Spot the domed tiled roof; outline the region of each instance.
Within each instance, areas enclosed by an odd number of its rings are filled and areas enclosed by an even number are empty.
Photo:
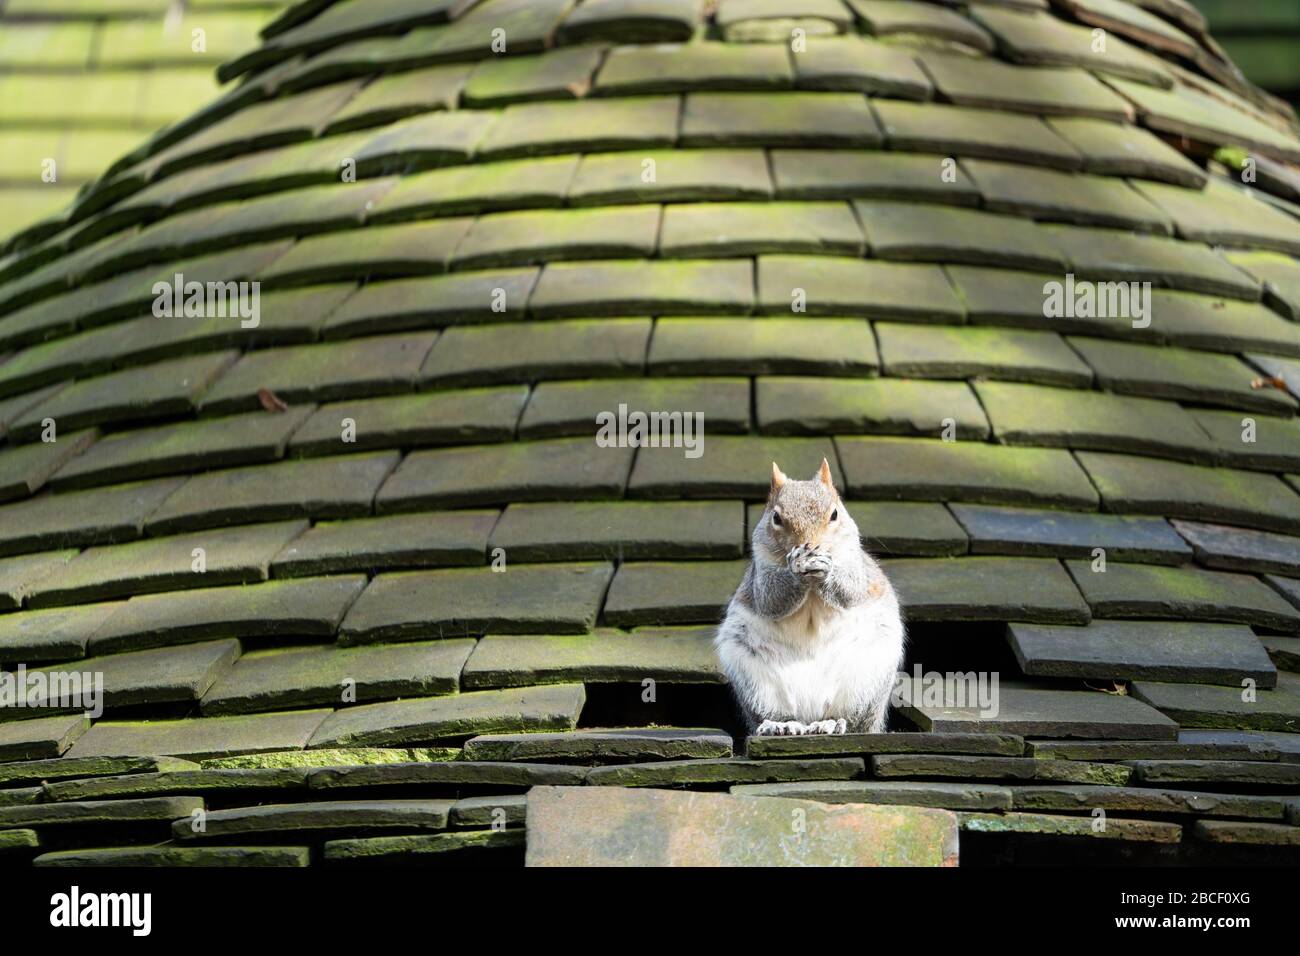
[[[118,162],[52,224],[13,237],[0,266],[0,663],[104,675],[103,715],[11,708],[0,725],[0,847],[43,864],[120,861],[316,863],[452,851],[519,857],[524,791],[535,783],[684,787],[959,810],[968,861],[1047,848],[1138,859],[1271,858],[1297,844],[1300,721],[1300,388],[1300,139],[1290,110],[1243,81],[1184,0],[1012,0],[963,4],[873,0],[304,0],[266,28],[262,45],[221,67],[228,93]],[[709,640],[741,571],[772,463],[809,477],[825,456],[864,536],[901,594],[912,634],[907,670],[999,676],[997,712],[914,694],[897,708],[888,737],[762,739],[744,752]],[[702,447],[596,441],[597,422],[652,411],[704,416]]]

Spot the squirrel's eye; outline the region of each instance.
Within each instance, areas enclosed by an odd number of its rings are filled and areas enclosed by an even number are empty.
[[[833,509],[833,510],[829,520],[833,522],[837,520],[838,513],[838,509]]]
[[[772,522],[774,526],[778,527],[782,527],[782,522],[779,513],[774,512],[772,516]]]

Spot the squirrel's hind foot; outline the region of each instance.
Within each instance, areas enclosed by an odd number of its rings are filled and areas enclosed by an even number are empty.
[[[779,736],[802,735],[810,732],[809,726],[797,721],[789,721],[785,722],[769,720],[765,720],[760,723],[755,732],[759,736]]]
[[[819,734],[842,735],[847,732],[847,721],[842,718],[837,719],[828,719],[820,721],[816,721],[806,725],[806,732],[812,734]]]

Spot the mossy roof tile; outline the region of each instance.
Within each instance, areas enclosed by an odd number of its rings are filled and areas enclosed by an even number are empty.
[[[676,93],[698,90],[763,90],[787,88],[791,85],[793,73],[789,55],[782,46],[695,42],[684,44],[627,45],[615,47],[608,52],[596,78],[592,92],[595,96]]]
[[[260,394],[266,389],[286,403],[357,398],[412,391],[421,365],[438,337],[436,331],[353,339],[345,343],[317,344],[256,351],[244,355],[203,397],[199,410],[208,415],[255,409],[262,405]]]
[[[977,442],[874,437],[845,437],[835,440],[846,474],[848,495],[874,499],[956,501],[992,504],[1031,504],[1080,510],[1096,510],[1098,494],[1070,452],[1061,449],[1000,447]]]
[[[885,151],[811,149],[807,150],[776,149],[769,152],[779,198],[808,200],[854,198],[925,201],[974,206],[980,203],[979,191],[966,172],[963,164],[952,164],[952,176],[936,175],[945,171],[945,159],[934,156]]]
[[[1135,188],[1171,216],[1181,237],[1214,245],[1250,247],[1300,255],[1300,224],[1292,217],[1253,197],[1250,190],[1234,187],[1222,180],[1214,179],[1202,190],[1190,190],[1164,184],[1135,183]]]
[[[1135,103],[1143,123],[1153,129],[1178,136],[1186,136],[1215,144],[1242,145],[1258,150],[1264,155],[1292,161],[1300,160],[1300,141],[1275,127],[1211,94],[1182,83],[1167,91],[1124,80],[1111,78],[1106,82]]]
[[[663,447],[640,448],[628,485],[628,496],[655,498],[693,498],[740,497],[758,499],[765,497],[769,488],[772,462],[777,462],[790,474],[815,474],[823,459],[829,460],[833,473],[839,473],[834,446],[828,438],[788,438],[745,436],[720,436],[708,438],[707,453],[690,459],[685,448]]]
[[[477,564],[485,553],[488,537],[498,519],[498,511],[476,510],[319,523],[286,545],[272,561],[272,571],[277,578],[296,577],[359,571],[374,572],[425,566]]]
[[[322,333],[328,338],[344,337],[377,332],[388,332],[461,322],[496,321],[523,316],[525,305],[541,271],[535,267],[517,269],[458,273],[421,278],[377,282],[365,285],[326,320]]]
[[[836,37],[814,36],[805,41],[805,47],[794,52],[795,86],[801,89],[855,92],[913,100],[928,100],[933,92],[933,84],[908,51],[859,36]]]
[[[553,685],[472,692],[441,697],[364,705],[335,712],[314,734],[309,745],[313,748],[365,745],[388,745],[437,740],[458,740],[486,733],[535,731],[566,731],[574,729],[585,701],[585,690],[582,684],[557,684]]]
[[[330,713],[329,709],[242,716],[142,721],[99,721],[74,744],[76,750],[68,755],[74,758],[116,756],[174,756],[202,758],[303,748],[313,733]]]
[[[147,526],[152,535],[255,522],[304,517],[335,518],[370,515],[375,494],[399,462],[398,452],[373,452],[350,455],[286,461],[275,464],[209,472],[194,476],[148,519]]]
[[[180,358],[77,381],[21,415],[10,425],[9,432],[15,440],[29,441],[41,438],[47,433],[50,419],[64,433],[97,425],[118,424],[185,415],[191,412],[202,395],[239,357],[234,350]]]
[[[97,675],[102,703],[107,711],[153,704],[197,701],[220,675],[228,670],[241,653],[240,643],[233,638],[174,647],[155,648],[86,658],[78,664],[85,672]],[[39,701],[39,706],[61,710],[78,708],[56,694],[40,695],[32,693],[29,701]],[[32,671],[45,674],[48,679],[66,669],[60,664]],[[56,683],[51,679],[49,685],[53,689]]]
[[[647,679],[662,683],[716,683],[722,680],[712,648],[712,630],[701,627],[640,628],[630,631],[603,629],[580,635],[488,635],[478,643],[461,677],[466,688],[510,687],[578,681],[589,683],[640,683]]]
[[[605,502],[514,503],[506,509],[487,540],[488,551],[503,550],[507,558],[522,562],[606,559],[661,560],[739,558],[743,552],[745,539],[744,508],[739,501],[626,502]]]
[[[68,660],[84,657],[89,640],[122,605],[122,601],[16,612],[0,617],[0,661],[13,662]]]
[[[1128,767],[1081,761],[1039,760],[1032,757],[1013,757],[970,755],[934,755],[884,754],[871,757],[870,768],[872,776],[883,779],[898,778],[938,778],[988,780],[1014,780],[1123,786],[1130,781],[1133,771]]]
[[[1248,624],[1260,627],[1293,632],[1300,631],[1300,611],[1264,583],[1253,576],[1193,568],[1175,568],[1108,562],[1103,573],[1088,561],[1069,561],[1067,567],[1098,617],[1186,618]]]
[[[1087,388],[1093,382],[1093,372],[1069,347],[1063,337],[1046,331],[1021,331],[995,328],[918,326],[878,322],[874,328],[880,344],[883,374],[902,378],[945,379],[985,378]]]
[[[825,256],[764,255],[757,258],[757,284],[758,310],[764,314],[786,314],[837,315],[909,321],[959,323],[964,321],[965,310],[940,268],[929,263],[900,263]]]
[[[1050,128],[1072,145],[1083,158],[1084,171],[1102,175],[1127,176],[1164,182],[1199,189],[1207,182],[1207,176],[1198,166],[1181,153],[1147,130],[1135,126],[1088,118],[1054,117],[1048,120]]]
[[[339,109],[326,117],[328,124],[322,131],[325,135],[386,124],[415,114],[455,109],[473,66],[457,63],[398,73],[383,77],[369,84]]]
[[[878,37],[902,35],[927,38],[954,43],[983,52],[992,52],[994,48],[993,38],[979,25],[958,11],[930,4],[905,0],[897,2],[882,2],[878,0],[847,0],[857,19],[869,32]]]
[[[1300,262],[1290,256],[1276,253],[1241,250],[1225,252],[1228,260],[1262,283],[1266,302],[1280,313],[1293,321],[1300,318]]]
[[[978,810],[1005,811],[1011,808],[1011,794],[1009,788],[990,784],[919,781],[829,780],[818,782],[785,782],[736,785],[730,788],[732,793],[747,796],[797,798],[832,804],[869,802],[876,805],[942,808],[956,810]]]
[[[1184,401],[1287,416],[1295,407],[1295,401],[1279,390],[1251,388],[1251,382],[1259,376],[1237,357],[1206,352],[1073,336],[1069,342],[1096,371],[1099,385],[1118,393]]]
[[[447,271],[453,254],[472,227],[473,220],[465,217],[366,228],[361,233],[352,230],[303,239],[256,276],[276,289],[291,285],[350,280],[363,281]]]
[[[478,148],[479,156],[495,159],[583,151],[642,149],[670,146],[677,140],[680,97],[658,95],[625,100],[596,99],[513,104],[503,110],[499,120],[487,132]]]
[[[516,209],[560,206],[564,199],[579,163],[578,156],[556,156],[494,163],[446,167],[402,177],[391,191],[376,203],[367,218],[373,223],[421,218],[426,216],[484,212],[500,208]]]
[[[145,521],[186,479],[171,478],[54,495],[42,495],[23,501],[0,506],[0,554],[7,555],[47,550],[53,547],[87,546],[128,541],[140,537]]]
[[[714,15],[715,23],[721,28],[724,38],[731,42],[752,43],[787,37],[792,22],[812,36],[845,32],[851,28],[853,20],[850,10],[839,0],[803,0],[797,3],[790,0],[722,0]]]
[[[449,329],[440,339],[421,368],[421,383],[435,387],[517,381],[536,381],[541,379],[636,375],[643,370],[652,324],[650,319],[617,319],[613,320],[569,320],[544,323],[508,323]]]
[[[584,633],[593,626],[614,568],[605,562],[577,562],[560,564],[504,565],[506,572],[484,567],[401,572],[377,576],[349,610],[340,628],[339,641],[344,646],[429,637],[452,637],[492,633]]]
[[[1008,640],[1027,676],[1082,678],[1086,679],[1194,681],[1239,686],[1246,679],[1257,681],[1261,687],[1271,687],[1276,681],[1276,671],[1255,632],[1243,625],[1177,621],[1159,625],[1136,621],[1095,620],[1083,628],[1012,623],[1008,627]]]
[[[135,596],[122,606],[102,606],[113,615],[91,633],[89,649],[96,654],[228,637],[254,638],[301,637],[332,638],[345,613],[367,584],[364,574],[271,581],[243,586],[206,588]]]
[[[1277,476],[1244,471],[1107,453],[1079,452],[1076,457],[1100,492],[1103,508],[1109,511],[1222,521],[1265,530],[1300,531],[1300,497]]]
[[[590,433],[584,438],[468,446],[411,452],[375,496],[375,511],[381,515],[437,507],[494,504],[514,501],[569,500],[576,498],[614,498],[622,496],[635,449],[628,447],[608,447],[593,455]]]
[[[78,553],[75,549],[16,556],[0,560],[0,610],[10,610],[20,607],[32,588],[37,585],[45,578],[57,571]]]
[[[1132,106],[1090,73],[1080,69],[1044,67],[1040,68],[1016,67],[993,60],[926,52],[918,58],[933,80],[939,94],[952,103],[965,106],[1024,112],[1040,116],[1069,115],[1123,121],[1132,119]]]
[[[0,826],[10,827],[30,824],[42,827],[68,825],[164,822],[204,811],[204,800],[198,797],[156,797],[130,800],[117,800],[72,802],[0,809]]]
[[[26,720],[0,722],[0,762],[38,760],[59,757],[86,732],[90,725],[90,720],[81,714],[42,717]]]
[[[195,468],[224,467],[276,460],[282,457],[290,438],[307,420],[312,411],[312,406],[298,406],[279,414],[262,411],[242,415],[171,424],[108,435],[59,469],[50,483],[61,488],[84,487],[128,480],[179,474]]]
[[[1259,691],[1246,701],[1240,686],[1217,686],[1195,683],[1136,681],[1131,684],[1130,690],[1134,697],[1157,709],[1186,728],[1210,728],[1273,731],[1294,734],[1300,724],[1300,691],[1294,682],[1279,675],[1277,689]]]
[[[528,302],[528,310],[537,317],[672,314],[748,314],[754,307],[753,263],[749,260],[729,261],[698,259],[557,263],[545,267]]]
[[[173,824],[172,833],[176,840],[233,839],[247,835],[270,834],[299,834],[322,830],[342,829],[365,833],[405,830],[442,829],[446,827],[451,801],[424,799],[374,801],[320,801],[304,804],[281,804],[210,811],[205,817],[205,829],[195,830],[188,819],[179,819]]]
[[[1084,165],[1080,153],[1040,118],[996,111],[936,103],[906,103],[896,100],[875,100],[872,105],[891,150],[938,153],[942,156],[974,156],[1047,166],[1058,169],[1080,169]]]
[[[902,709],[905,716],[917,722],[923,730],[934,732],[994,732],[1057,738],[1161,740],[1175,738],[1179,726],[1173,720],[1135,698],[1085,690],[1053,690],[1030,687],[1003,687],[1000,691],[999,709],[996,715],[983,714],[978,706],[946,707],[907,700]],[[900,686],[910,688],[906,681]]]
[[[301,768],[197,769],[173,770],[157,773],[133,773],[120,776],[104,776],[83,780],[66,780],[43,784],[42,793],[46,800],[57,802],[96,799],[107,797],[135,797],[169,795],[212,795],[219,799],[245,799],[277,793],[285,797],[284,791],[306,790],[306,770]]]
[[[1178,789],[1161,789],[1145,787],[1104,787],[1092,785],[1055,785],[1013,788],[1013,805],[1015,809],[1062,811],[1099,808],[1106,812],[1132,812],[1216,816],[1280,818],[1281,806],[1277,799],[1221,793],[1207,793]]]
[[[508,385],[497,387],[457,389],[332,403],[317,408],[293,434],[289,447],[292,455],[311,456],[384,448],[455,444],[465,441],[481,442],[510,439],[528,396],[527,385]]]
[[[979,189],[985,208],[991,211],[1075,224],[1122,228],[1167,235],[1173,232],[1168,216],[1155,205],[1142,199],[1127,182],[1113,177],[1081,174],[978,159],[968,159],[961,164]]]
[[[806,373],[852,375],[874,375],[880,366],[871,326],[862,320],[793,318],[781,319],[664,318],[656,323],[645,364],[655,374],[675,375],[709,371],[733,374]]]
[[[1082,278],[1111,281],[1150,282],[1158,286],[1252,301],[1257,301],[1260,295],[1260,285],[1229,263],[1216,251],[1203,244],[1183,241],[1166,237],[1064,225],[1045,226],[1044,240],[1060,250],[1073,270]]]
[[[89,548],[27,589],[27,605],[31,607],[77,604],[157,591],[253,583],[266,580],[271,559],[288,543],[308,528],[305,521],[286,522],[246,526],[171,537],[148,538],[128,543]]]
[[[625,562],[620,565],[605,597],[602,616],[606,624],[619,627],[684,624],[711,624],[719,619],[744,575],[748,562],[743,560],[705,562]]]
[[[1170,73],[1154,58],[1144,54],[1119,38],[1107,36],[1104,46],[1096,48],[1093,31],[1083,26],[1066,22],[1048,13],[1027,12],[985,4],[973,11],[974,18],[995,36],[1000,46],[1013,61],[1032,65],[1055,66],[1075,66],[1167,88],[1173,83]]]
[[[730,735],[719,729],[695,728],[594,728],[565,733],[501,734],[481,735],[466,742],[464,750],[468,759],[506,761],[592,759],[623,760],[669,759],[691,757],[724,757],[732,755],[732,740]]]
[[[562,42],[571,43],[589,40],[607,40],[617,42],[657,43],[686,40],[694,34],[702,14],[701,0],[593,0],[569,12],[560,26],[558,37]]]
[[[1085,624],[1091,616],[1083,598],[1057,560],[1015,557],[959,557],[944,559],[892,559],[883,562],[883,567],[892,580],[907,621],[953,621],[1006,620],[1040,623]]]
[[[310,771],[309,784],[314,790],[341,791],[371,788],[394,788],[421,787],[426,791],[467,785],[509,789],[539,785],[581,785],[587,773],[586,768],[554,764],[528,764],[464,760],[377,764],[359,767],[319,767]]]
[[[29,497],[43,487],[54,473],[96,441],[100,434],[94,428],[64,436],[60,441],[39,441],[24,445],[0,447],[0,501],[16,500]]]
[[[1110,560],[1178,564],[1186,562],[1192,556],[1189,547],[1164,519],[954,503],[950,506],[953,515],[968,535],[971,553],[1093,558],[1096,549],[1101,549]]]
[[[973,385],[998,441],[1011,445],[1031,445],[1125,452],[1213,464],[1218,459],[1214,447],[1190,413],[1174,402],[1117,395],[1105,392],[980,381]]]
[[[1225,462],[1234,466],[1269,471],[1300,471],[1300,421],[1268,416],[1256,416],[1234,411],[1223,411],[1204,409],[1193,409],[1190,413],[1197,423],[1208,435]]]
[[[204,714],[229,714],[276,710],[293,707],[330,706],[395,698],[415,697],[456,693],[462,668],[475,644],[470,640],[447,640],[365,648],[314,647],[272,649],[245,654],[205,692],[200,703]]]
[[[941,436],[947,432],[957,439],[983,440],[989,436],[988,420],[975,395],[965,382],[936,382],[890,379],[828,378],[809,376],[764,376],[755,380],[755,408],[759,430],[769,435],[866,434]]]
[[[1172,523],[1174,528],[1194,549],[1197,561],[1206,567],[1234,571],[1271,572],[1288,575],[1300,575],[1300,538],[1263,531],[1255,531],[1221,525],[1175,519]]]
[[[861,255],[865,248],[860,227],[852,209],[847,203],[787,202],[750,203],[711,203],[665,205],[658,243],[659,254],[664,257],[724,256],[776,253]]]
[[[683,146],[730,147],[752,145],[793,146],[827,145],[845,147],[876,147],[882,144],[882,133],[865,97],[855,93],[819,92],[783,92],[768,94],[761,98],[735,93],[690,93],[685,95],[681,121],[680,142]]]
[[[590,90],[592,78],[608,50],[602,43],[556,49],[533,55],[489,58],[473,65],[460,93],[466,105],[476,108],[487,108],[534,100],[573,99],[586,95]]]
[[[336,147],[336,155],[355,160],[357,174],[363,176],[377,175],[411,169],[424,169],[467,161],[489,142],[490,131],[499,126],[501,118],[494,111],[456,111],[422,114],[404,119],[368,137],[354,154],[342,146]]]
[[[743,377],[654,378],[541,382],[533,388],[518,427],[519,437],[525,439],[560,436],[590,436],[592,423],[600,412],[616,413],[621,403],[633,411],[694,411],[704,415],[707,429],[715,433],[747,433],[750,423],[751,389],[749,380]]]
[[[631,205],[576,210],[572,209],[494,213],[477,218],[457,247],[450,261],[454,269],[470,269],[525,265],[570,259],[645,258],[654,252],[660,224],[660,207],[656,205]]]

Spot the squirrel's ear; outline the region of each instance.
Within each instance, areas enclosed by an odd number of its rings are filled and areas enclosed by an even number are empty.
[[[771,484],[769,494],[774,495],[785,483],[787,479],[786,475],[782,472],[777,464],[773,461],[772,466]]]
[[[834,490],[834,485],[832,476],[827,459],[823,458],[817,477],[825,486]]]

